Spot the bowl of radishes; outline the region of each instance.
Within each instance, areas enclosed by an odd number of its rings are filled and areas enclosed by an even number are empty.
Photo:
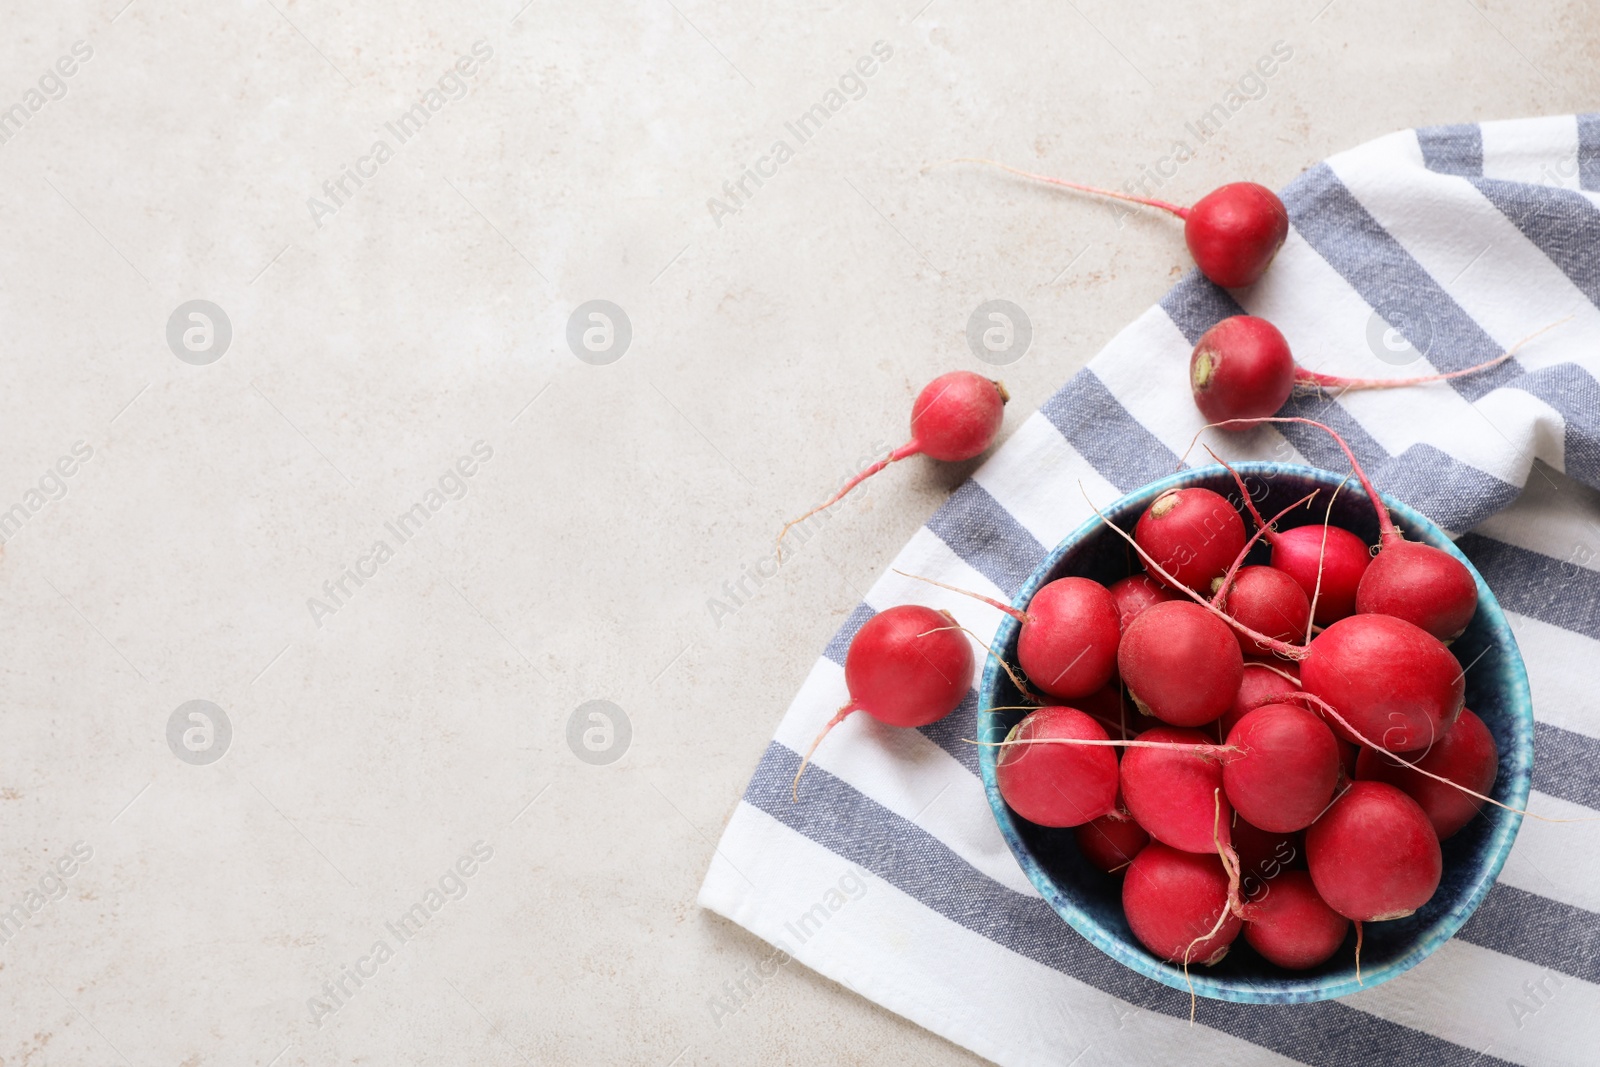
[[[1001,832],[1031,882],[1066,923],[1120,963],[1165,984],[1210,998],[1249,1003],[1311,1002],[1347,995],[1401,975],[1454,935],[1485,897],[1509,853],[1530,791],[1534,724],[1526,672],[1507,621],[1489,588],[1441,529],[1407,506],[1384,495],[1381,508],[1349,477],[1306,466],[1251,462],[1186,470],[1126,495],[1060,543],[1017,594],[980,684],[978,726],[982,779]]]

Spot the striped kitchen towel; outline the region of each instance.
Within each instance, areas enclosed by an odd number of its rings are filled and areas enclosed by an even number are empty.
[[[1600,114],[1429,128],[1389,135],[1310,168],[1284,190],[1292,231],[1264,279],[1249,291],[1226,292],[1193,273],[1129,327],[1019,428],[905,546],[893,566],[1008,600],[1051,547],[1091,515],[1078,484],[1099,504],[1173,471],[1202,421],[1185,388],[1188,356],[1197,337],[1220,318],[1243,312],[1265,316],[1284,332],[1302,366],[1341,375],[1404,376],[1465,368],[1493,357],[1551,322],[1572,317],[1490,372],[1430,387],[1292,399],[1289,411],[1326,421],[1344,435],[1377,484],[1452,530],[1506,608],[1530,672],[1538,723],[1532,809],[1556,817],[1595,816],[1600,795],[1600,441]],[[1524,823],[1511,858],[1484,904],[1455,939],[1404,977],[1337,1002],[1277,1007],[1203,1001],[1191,1028],[1188,996],[1116,965],[1061,921],[1027,882],[996,829],[976,771],[974,693],[947,721],[913,732],[852,715],[819,751],[796,804],[788,790],[804,747],[846,698],[841,662],[854,631],[877,610],[908,601],[949,608],[987,640],[1001,621],[998,611],[886,573],[823,652],[780,724],[717,848],[699,900],[832,980],[999,1064],[1266,1064],[1578,1065],[1600,1061],[1600,823]],[[1334,444],[1298,425],[1223,446],[1231,459],[1272,458],[1348,470]],[[738,1009],[739,988],[723,989],[708,1007],[719,1018]]]

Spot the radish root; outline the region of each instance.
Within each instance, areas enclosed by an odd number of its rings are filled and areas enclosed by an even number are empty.
[[[924,173],[938,166],[960,163],[972,163],[994,167],[1028,179],[1073,189],[1079,191],[1152,207],[1167,211],[1181,219],[1187,219],[1190,212],[1188,208],[1156,199],[1146,198],[1070,181],[1023,170],[997,161],[971,157],[960,157],[924,168]]]
[[[929,578],[902,571],[897,568],[891,568],[893,573],[922,582],[975,599],[1008,614],[1020,623],[1025,623],[1029,621],[1027,613],[995,599]]]
[[[818,746],[831,730],[845,719],[850,714],[858,709],[853,701],[843,706],[827,723],[812,742],[803,757],[792,784],[792,802],[798,802],[798,784],[811,758]]]
[[[1549,324],[1518,341],[1510,348],[1498,356],[1474,366],[1457,371],[1397,379],[1373,378],[1353,378],[1318,373],[1296,366],[1295,385],[1309,390],[1319,390],[1323,387],[1337,387],[1345,391],[1401,387],[1433,383],[1473,375],[1492,368],[1510,359],[1523,347],[1541,335],[1571,320],[1573,316],[1569,315]]]
[[[777,538],[777,560],[782,563],[782,546],[784,537],[791,528],[803,522],[841,500],[861,482],[884,469],[892,463],[919,453],[922,446],[917,440],[913,440],[889,453],[887,457],[872,464],[851,478],[829,499],[813,508],[801,516],[785,524]]]

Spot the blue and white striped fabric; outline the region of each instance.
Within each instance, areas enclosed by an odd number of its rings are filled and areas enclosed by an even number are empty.
[[[1600,126],[1598,114],[1403,131],[1337,156],[1303,173],[1282,194],[1293,223],[1289,239],[1258,286],[1230,294],[1192,273],[1030,417],[902,550],[894,566],[1008,600],[1047,550],[1090,514],[1078,483],[1100,504],[1171,471],[1202,421],[1184,386],[1192,343],[1216,320],[1244,311],[1271,319],[1286,335],[1302,366],[1350,376],[1405,376],[1474,366],[1556,320],[1572,317],[1490,373],[1428,387],[1292,399],[1290,410],[1328,422],[1344,435],[1376,482],[1454,531],[1507,610],[1529,667],[1538,722],[1532,810],[1561,818],[1600,814],[1600,492]],[[1403,978],[1338,1002],[1272,1008],[1203,1001],[1191,1029],[1188,997],[1116,965],[1060,921],[1034,892],[1007,851],[984,800],[973,747],[975,694],[947,720],[919,731],[898,731],[854,715],[820,748],[797,805],[788,796],[798,754],[846,698],[841,664],[852,633],[876,610],[907,601],[946,607],[987,639],[1000,613],[890,573],[878,581],[815,665],[754,774],[714,857],[699,899],[812,968],[948,1039],[1002,1064],[1268,1064],[1578,1065],[1600,1061],[1600,823],[1525,823],[1500,881],[1457,938]],[[1273,458],[1347,470],[1332,442],[1296,426],[1224,446],[1233,458]],[[1393,342],[1398,327],[1427,358],[1400,367],[1373,354]]]

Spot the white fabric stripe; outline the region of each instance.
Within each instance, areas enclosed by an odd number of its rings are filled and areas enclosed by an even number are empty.
[[[756,892],[735,876],[708,879],[699,903],[745,926],[769,942],[786,942],[797,961],[979,1054],[1004,1065],[1149,1063],[1151,1049],[1183,1050],[1181,1062],[1226,1067],[1266,1067],[1294,1062],[1215,1030],[1132,1007],[1076,979],[1018,955],[941,916],[882,880],[870,877],[860,898],[842,905],[809,940],[801,944],[789,927],[824,898],[850,868],[843,859],[742,802],[724,834],[722,849],[761,889]],[[929,973],[942,975],[939,983],[928,982]],[[726,861],[713,859],[713,874]]]
[[[1188,379],[1188,363],[1193,348],[1165,312],[1158,307],[1150,309],[1118,333],[1088,366],[1133,418],[1176,454],[1183,454],[1196,430],[1204,424],[1184,384]]]
[[[921,527],[868,591],[864,601],[877,612],[895,605],[913,603],[951,612],[965,626],[986,642],[991,640],[1004,616],[1003,612],[971,597],[934,586],[909,575],[934,579],[1008,604],[1010,597],[986,577],[955,554],[944,541],[926,527]]]
[[[1531,893],[1600,914],[1600,888],[1593,876],[1593,857],[1600,854],[1600,812],[1534,790],[1530,797],[1528,810],[1550,819],[1593,820],[1555,823],[1525,818],[1505,867],[1498,880]]]
[[[1600,493],[1556,471],[1537,470],[1514,505],[1479,524],[1477,533],[1542,554],[1571,565],[1600,571]]]
[[[1536,1067],[1578,1067],[1594,1064],[1594,1019],[1600,1016],[1600,986],[1453,938],[1415,968],[1380,987],[1345,998],[1349,1006],[1499,1058]],[[1513,1012],[1508,1003],[1514,998],[1528,1003],[1528,987],[1538,989],[1541,981],[1546,992],[1544,1009],[1529,1015]],[[1375,1062],[1387,1062],[1384,1050],[1374,1050]]]
[[[1374,151],[1360,148],[1330,159],[1329,164],[1359,202],[1503,349],[1570,315],[1573,320],[1530,343],[1516,358],[1528,370],[1568,360],[1596,368],[1593,353],[1600,349],[1600,312],[1515,226],[1464,179],[1430,174],[1430,181],[1403,185],[1394,181],[1393,161]],[[1542,444],[1538,457],[1560,468],[1560,415],[1517,389],[1497,390],[1472,405],[1452,387],[1444,386],[1350,394],[1342,402],[1392,455],[1424,439],[1463,461],[1516,485],[1526,478],[1528,454]],[[1526,289],[1526,297],[1512,302],[1504,298],[1508,288]],[[1421,360],[1407,368],[1410,374],[1429,374],[1430,366]],[[1554,425],[1537,426],[1539,418],[1556,420]]]
[[[1573,664],[1592,664],[1600,659],[1600,644],[1585,636],[1530,617],[1507,611],[1506,615],[1523,656],[1534,700],[1535,719],[1592,738],[1600,739],[1600,699],[1596,696],[1593,676],[1587,672],[1573,670]]]
[[[990,878],[1024,895],[1037,895],[1001,836],[979,779],[944,750],[916,730],[889,727],[864,714],[855,713],[835,727],[813,755],[812,762],[886,808],[923,828],[947,845],[966,862]],[[781,722],[775,740],[802,755],[834,712],[848,700],[841,667],[823,658],[816,664]],[[806,784],[803,777],[799,787],[801,802],[805,802]]]
[[[1071,447],[1048,418],[1036,412],[1007,440],[1005,464],[985,464],[973,477],[979,484],[1046,548],[1053,547],[1093,514],[1079,489],[1079,482],[1098,505],[1114,500],[1123,495]],[[1041,483],[1058,487],[1056,491],[1045,493],[1037,491]]]
[[[1578,131],[1575,115],[1485,122],[1481,124],[1483,151],[1483,177],[1579,190],[1578,149]]]

